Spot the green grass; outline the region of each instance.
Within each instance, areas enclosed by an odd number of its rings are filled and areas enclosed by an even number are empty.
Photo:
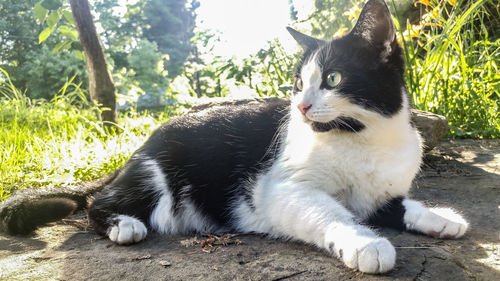
[[[493,28],[496,34],[488,33],[489,27],[485,19],[497,16],[488,14],[493,10],[487,8],[487,4],[496,5],[492,0],[479,0],[477,1],[459,1],[452,7],[446,5],[446,1],[431,1],[430,6],[434,12],[426,15],[422,25],[413,27],[421,32],[413,32],[414,37],[410,37],[412,26],[408,25],[408,31],[402,36],[407,65],[406,79],[413,103],[417,108],[446,116],[449,122],[451,138],[500,138],[500,76],[498,68],[500,59],[500,36],[498,27]]]
[[[7,73],[3,72],[5,80],[0,80],[0,161],[0,201],[9,196],[13,190],[29,187],[44,187],[70,185],[99,178],[123,165],[129,157],[147,138],[154,129],[176,112],[153,114],[138,114],[133,112],[119,116],[120,133],[106,132],[95,114],[95,109],[90,106],[79,86],[69,81],[56,97],[51,101],[33,101],[11,84]]]

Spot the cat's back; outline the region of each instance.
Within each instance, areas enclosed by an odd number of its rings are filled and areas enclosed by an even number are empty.
[[[201,211],[223,226],[230,219],[225,210],[234,196],[245,192],[242,187],[244,183],[260,172],[275,155],[278,150],[278,132],[288,113],[289,102],[281,99],[270,99],[272,100],[228,104],[230,105],[213,106],[201,111],[187,114],[169,121],[156,130],[147,142],[137,151],[135,155],[146,155],[148,159],[153,159],[160,165],[168,180],[169,189],[174,193],[174,201],[180,202],[182,198],[175,198],[189,192],[192,202],[204,210]]]
[[[285,121],[289,106],[289,101],[281,99],[265,99],[252,102],[245,101],[211,106],[205,109],[187,114],[170,120],[156,130],[140,151],[147,153],[153,153],[168,150],[170,155],[177,158],[182,156],[186,157],[192,153],[197,153],[196,158],[207,156],[209,151],[219,154],[236,150],[240,153],[246,151],[250,153],[256,149],[266,149],[275,136],[278,129]]]

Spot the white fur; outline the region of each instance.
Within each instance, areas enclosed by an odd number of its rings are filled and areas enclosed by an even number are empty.
[[[253,189],[253,202],[255,206],[253,210],[242,200],[234,212],[238,219],[237,226],[240,231],[254,231],[306,241],[331,251],[342,259],[347,266],[369,273],[380,273],[393,269],[396,255],[394,248],[385,238],[379,237],[369,229],[357,224],[354,220],[367,218],[388,199],[406,195],[420,166],[422,150],[419,133],[409,123],[409,106],[404,89],[400,89],[404,104],[400,112],[389,118],[351,103],[333,91],[319,90],[320,71],[314,57],[303,66],[302,76],[304,91],[293,98],[291,116],[279,158],[267,172],[259,176]],[[341,115],[355,118],[365,125],[365,129],[357,133],[345,132],[334,132],[318,133],[313,131],[308,123],[312,121],[324,122],[332,120]],[[299,103],[312,104],[305,118],[296,108]]]
[[[150,221],[151,226],[159,233],[172,234],[185,234],[193,231],[193,230],[201,232],[219,232],[220,230],[216,228],[214,224],[198,211],[197,209],[187,197],[183,196],[182,195],[181,204],[179,211],[175,216],[173,210],[173,199],[170,191],[165,187],[161,192],[161,196],[156,207],[151,214]],[[185,186],[181,193],[184,194],[188,193],[191,186]]]
[[[186,196],[182,196],[181,205],[177,214],[173,213],[173,197],[169,188],[167,178],[159,163],[155,160],[143,155],[137,155],[143,159],[144,173],[148,178],[148,184],[154,188],[159,196],[157,205],[153,210],[149,219],[149,223],[154,230],[160,233],[171,234],[178,234],[187,233],[195,230],[200,231],[211,232],[215,232],[214,226],[205,216],[201,215]],[[184,194],[189,193],[190,186],[185,186],[180,193]]]
[[[422,153],[420,135],[410,124],[409,106],[405,90],[401,89],[403,100],[403,107],[400,112],[389,118],[351,103],[333,91],[319,89],[319,82],[310,82],[309,75],[320,81],[320,68],[313,58],[304,67],[303,77],[305,90],[294,98],[291,104],[295,105],[304,100],[310,101],[312,106],[305,117],[292,105],[291,119],[283,157],[278,165],[284,165],[286,169],[294,170],[292,177],[302,181],[313,181],[328,193],[342,202],[357,215],[364,218],[377,208],[386,198],[406,195],[420,166]],[[324,122],[333,120],[341,115],[354,118],[362,122],[367,127],[359,133],[342,132],[332,133],[314,133],[309,126],[310,121]]]
[[[468,224],[463,217],[458,214],[453,210],[448,208],[427,208],[422,203],[412,200],[407,199],[403,201],[406,211],[404,217],[404,222],[408,230],[415,230],[434,237],[445,238],[458,238],[463,236],[468,228]]]
[[[150,183],[156,190],[160,197],[159,196],[158,202],[150,217],[150,224],[152,228],[161,233],[170,233],[177,230],[177,224],[173,212],[173,198],[168,188],[168,184],[166,176],[161,169],[160,165],[154,159],[148,159],[144,161],[145,169],[145,173],[151,173]]]
[[[145,226],[142,222],[135,218],[128,216],[124,215],[120,215],[116,218],[119,223],[111,227],[108,231],[108,236],[110,240],[118,244],[122,245],[127,244],[136,243],[144,239],[147,234],[147,230]]]
[[[346,225],[338,223],[334,223],[329,226],[326,235],[326,242],[330,251],[342,260],[348,267],[369,273],[382,273],[390,270],[395,266],[396,254],[395,249],[387,239],[379,237],[369,229],[365,227],[357,225]]]
[[[159,191],[164,191],[167,187],[167,180],[165,175],[162,171],[161,167],[157,162],[156,160],[150,159],[143,156],[144,158],[143,162],[145,174],[151,174],[150,179],[149,177],[150,184],[154,187]]]

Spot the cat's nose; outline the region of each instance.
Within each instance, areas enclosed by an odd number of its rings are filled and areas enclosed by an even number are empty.
[[[299,103],[298,106],[298,108],[303,115],[305,115],[307,112],[312,106],[312,104],[307,104]]]

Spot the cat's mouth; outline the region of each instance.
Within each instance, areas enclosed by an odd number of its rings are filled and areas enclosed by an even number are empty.
[[[313,121],[305,117],[305,122],[311,125],[313,131],[318,132],[327,132],[333,130],[338,130],[352,132],[359,132],[365,128],[364,124],[358,120],[351,117],[340,116],[333,120],[328,122],[321,122]]]

